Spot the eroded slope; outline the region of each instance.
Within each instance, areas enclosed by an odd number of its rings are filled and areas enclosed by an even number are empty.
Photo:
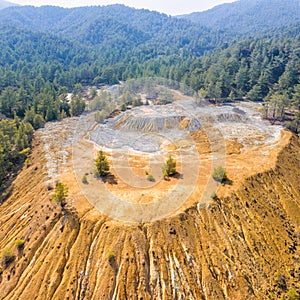
[[[194,205],[179,214],[153,223],[133,225],[125,225],[104,217],[92,207],[82,195],[74,177],[71,165],[65,167],[63,177],[70,189],[67,212],[62,213],[50,200],[52,192],[48,190],[45,184],[45,151],[43,143],[37,140],[31,158],[31,166],[21,172],[14,184],[14,189],[10,198],[0,206],[0,246],[14,248],[14,240],[18,237],[25,239],[25,246],[22,252],[15,250],[16,260],[6,268],[1,276],[0,298],[5,299],[172,299],[257,299],[284,298],[287,289],[299,289],[300,276],[299,263],[300,188],[299,181],[300,150],[299,139],[292,137],[279,154],[275,166],[267,171],[251,176],[241,183],[238,189],[230,191],[230,195],[213,200],[207,205]],[[220,195],[228,193],[220,189]]]

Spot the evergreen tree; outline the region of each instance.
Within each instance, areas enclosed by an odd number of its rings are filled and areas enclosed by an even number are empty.
[[[176,174],[176,162],[170,155],[168,159],[166,162],[163,166],[162,169],[163,177],[166,178]]]
[[[108,174],[108,173],[110,169],[109,163],[107,158],[102,150],[101,149],[98,153],[97,157],[95,161],[96,171],[98,176],[102,177]]]
[[[85,108],[85,101],[81,99],[81,97],[77,95],[75,95],[72,99],[70,105],[70,110],[71,116],[78,116],[82,113],[84,112]]]
[[[225,169],[221,166],[220,166],[216,168],[215,168],[213,172],[212,176],[215,181],[222,182],[226,181],[228,179],[227,176]]]
[[[58,182],[55,187],[54,195],[53,196],[53,200],[59,204],[62,208],[64,208],[66,204],[66,200],[68,196],[68,189],[67,185],[61,182]]]

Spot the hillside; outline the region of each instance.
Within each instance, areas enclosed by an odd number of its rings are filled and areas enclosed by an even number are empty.
[[[0,300],[53,299],[189,299],[193,300],[262,299],[299,300],[300,290],[300,54],[300,36],[299,3],[294,1],[243,0],[231,4],[219,6],[209,11],[178,18],[142,9],[138,10],[121,5],[98,6],[67,9],[53,6],[35,7],[29,6],[9,7],[0,11]],[[95,161],[100,152],[111,169],[101,177],[95,168]],[[173,174],[167,174],[168,160],[175,162]]]
[[[263,32],[267,32],[268,30],[296,23],[300,21],[300,8],[298,0],[287,0],[283,1],[279,0],[241,0],[234,2],[217,6],[207,11],[201,12],[196,12],[191,14],[179,16],[179,17],[196,23],[200,25],[208,27],[215,30],[224,30],[229,31],[233,34],[242,35],[240,34],[254,35]]]
[[[138,46],[142,46],[155,55],[167,54],[167,51],[174,53],[175,50],[191,51],[198,55],[209,49],[213,49],[221,41],[218,33],[211,30],[204,26],[200,27],[192,24],[188,21],[175,19],[163,14],[142,9],[138,10],[121,5],[111,5],[109,6],[97,6],[66,9],[57,7],[47,6],[38,8],[28,6],[8,8],[0,12],[0,24],[10,24],[10,26],[55,34],[71,40],[80,42],[86,45],[96,46],[100,46],[102,50],[108,52],[108,49],[115,48],[120,51],[125,47],[125,51],[132,48],[141,51]]]
[[[3,9],[0,13],[0,108],[1,118],[16,116],[35,129],[42,127],[45,122],[78,115],[86,108],[82,103],[78,107],[84,86],[91,85],[116,84],[127,79],[156,76],[175,80],[179,84],[187,84],[203,98],[220,101],[242,99],[246,98],[256,101],[264,100],[266,104],[265,117],[274,122],[285,124],[295,132],[299,132],[300,123],[299,104],[300,95],[299,74],[299,22],[291,25],[270,30],[265,34],[243,40],[230,41],[235,35],[198,26],[189,22],[146,10],[137,10],[120,5],[66,9],[51,6],[36,8],[28,6]],[[1,155],[2,170],[10,170],[15,156],[11,156],[6,148]],[[67,102],[67,93],[73,91],[77,94],[76,101]],[[13,174],[2,174],[0,178],[8,178]],[[12,128],[19,123],[18,118]],[[6,134],[1,125],[1,133]],[[4,146],[11,144],[4,142]]]
[[[68,146],[68,135],[73,132],[74,126],[84,127],[88,119],[81,118],[50,124],[36,135],[29,165],[23,169],[14,183],[10,196],[0,207],[0,248],[11,248],[15,257],[1,274],[0,298],[5,299],[27,299],[33,296],[37,299],[111,299],[118,298],[169,299],[173,298],[206,299],[285,299],[286,293],[299,290],[299,251],[300,233],[299,224],[300,205],[299,166],[300,148],[299,139],[287,132],[282,132],[281,137],[273,143],[254,147],[245,146],[243,153],[238,150],[241,146],[231,141],[227,148],[229,176],[234,179],[233,186],[222,186],[218,192],[218,196],[208,202],[191,204],[174,214],[156,221],[137,224],[126,224],[106,217],[90,204],[82,193],[81,184],[76,180],[71,157],[58,165],[59,178],[69,185],[68,207],[63,211],[50,200],[53,193],[47,186],[47,168],[54,169],[47,161],[58,162],[73,150]],[[259,172],[243,179],[236,175],[237,161],[247,164],[261,160],[261,155],[267,151],[272,158],[267,165],[250,164],[245,170]],[[17,238],[24,240],[24,246],[18,250],[14,244]],[[200,150],[208,149],[199,136],[201,143]],[[117,188],[106,182],[107,189]],[[175,184],[173,179],[163,184]],[[63,146],[62,151],[52,145]],[[242,159],[245,154],[249,160]],[[56,160],[55,155],[62,158]]]

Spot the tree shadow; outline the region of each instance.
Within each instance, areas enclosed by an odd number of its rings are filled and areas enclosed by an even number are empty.
[[[7,182],[5,187],[2,187],[0,190],[0,204],[4,203],[12,194],[14,189],[14,185],[11,183]]]
[[[172,177],[178,179],[183,179],[183,174],[182,174],[178,172],[175,173],[175,174],[170,177]]]
[[[15,162],[13,167],[11,171],[10,169],[9,175],[1,182],[0,180],[0,204],[4,203],[12,194],[14,190],[14,185],[13,183],[16,178],[21,170],[24,168],[25,164],[25,159],[22,160],[18,162]],[[37,168],[37,166],[35,170],[36,172]]]
[[[233,185],[233,181],[231,179],[227,178],[223,180],[222,179],[222,184],[227,185],[231,185],[229,186]]]
[[[117,185],[118,183],[118,181],[116,179],[115,175],[114,175],[110,173],[108,173],[108,174],[102,177],[101,178],[104,183],[107,183],[111,185]]]
[[[3,255],[2,262],[3,269],[6,269],[15,261],[16,257],[15,255]]]
[[[62,233],[68,220],[68,223],[69,225],[72,230],[78,228],[79,224],[79,218],[78,213],[75,208],[71,207],[65,207],[61,209],[63,210],[62,211],[61,218],[63,215],[63,218],[61,222],[61,226],[60,229]]]
[[[18,253],[18,258],[21,258],[23,256],[24,252],[24,245],[20,245],[22,246],[17,247]]]
[[[168,176],[164,177],[165,182],[166,181],[170,181],[172,177],[173,178],[178,179],[183,179],[183,174],[182,174],[178,172],[175,173],[175,174]]]

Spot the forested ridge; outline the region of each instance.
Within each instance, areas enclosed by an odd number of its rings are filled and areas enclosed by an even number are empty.
[[[17,169],[19,165],[25,161],[27,155],[30,151],[30,147],[34,131],[32,126],[27,122],[23,122],[17,117],[13,120],[2,120],[0,123],[0,184],[0,201],[2,201],[5,195],[1,193],[5,187],[5,183],[14,173]]]
[[[175,18],[157,12],[153,12],[143,9],[139,10],[121,5],[111,5],[109,6],[98,6],[67,9],[49,6],[45,6],[40,8],[32,7],[11,7],[0,12],[0,23],[4,24],[8,23],[14,27],[47,33],[52,33],[82,44],[93,46],[95,49],[107,52],[108,47],[116,48],[119,50],[129,47],[135,51],[142,50],[138,47],[143,44],[143,48],[149,48],[148,51],[154,51],[153,55],[166,54],[170,51],[174,53],[181,48],[189,53],[193,53],[197,55],[203,54],[207,49],[213,49],[216,45],[221,43],[225,33],[220,34],[204,26],[199,26],[188,21]],[[128,57],[128,53],[122,53],[122,58]],[[121,57],[115,52],[116,58]]]
[[[9,142],[2,145],[2,165],[7,163],[6,174],[10,172],[11,163],[17,161],[15,157],[8,156],[6,149],[17,149],[17,154],[30,145],[30,138],[27,133],[29,126],[35,129],[43,126],[45,122],[78,115],[84,111],[85,105],[81,93],[82,86],[108,84],[113,84],[132,78],[158,76],[185,83],[198,92],[200,97],[221,101],[248,98],[255,101],[265,100],[265,116],[275,121],[285,121],[285,113],[289,110],[289,127],[295,131],[299,129],[300,87],[299,83],[300,67],[300,23],[295,19],[291,25],[290,14],[286,14],[287,26],[278,28],[278,22],[266,32],[262,30],[255,30],[248,35],[245,31],[239,36],[230,29],[210,28],[185,20],[146,10],[138,10],[120,5],[67,9],[49,6],[40,8],[30,7],[10,7],[0,11],[0,113],[11,120],[2,121],[0,132]],[[19,141],[10,139],[20,130],[22,135],[28,137],[24,147],[19,145]],[[68,101],[66,92],[73,92],[72,101]],[[14,135],[8,134],[8,126]],[[236,25],[238,27],[238,20],[232,20]],[[271,21],[261,19],[261,23]]]
[[[273,28],[278,28],[292,24],[300,21],[300,6],[298,0],[241,0],[231,3],[226,3],[215,7],[207,11],[201,12],[196,12],[178,17],[191,21],[197,24],[206,26],[212,29],[216,30],[220,29],[229,31],[237,36],[246,35],[254,35],[261,32],[265,32]]]

